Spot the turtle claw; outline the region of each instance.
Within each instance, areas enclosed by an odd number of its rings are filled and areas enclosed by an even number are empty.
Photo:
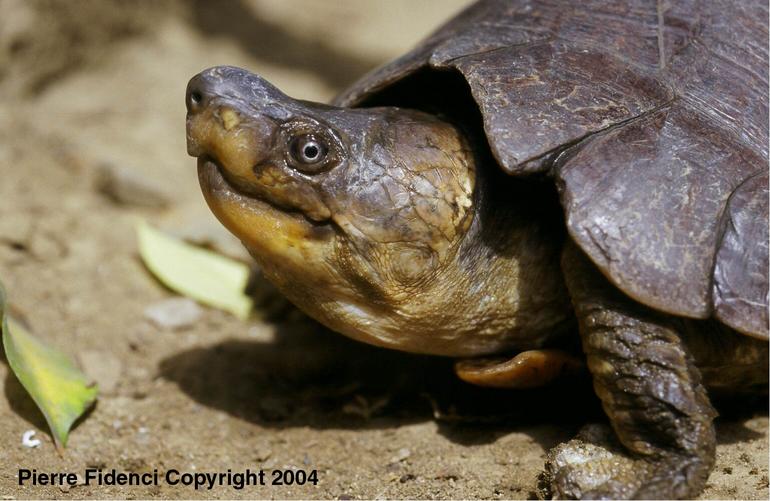
[[[538,494],[541,498],[562,499],[685,499],[702,490],[703,478],[702,465],[698,457],[691,458],[670,454],[660,454],[636,459],[630,456],[618,441],[612,429],[605,425],[588,425],[581,430],[577,437],[552,449],[547,456],[544,471],[539,477]]]
[[[644,475],[640,475],[639,466],[640,461],[634,460],[623,454],[621,447],[610,428],[603,425],[588,425],[574,439],[559,445],[550,451],[547,458],[544,471],[539,477],[539,495],[544,498],[561,499],[626,499],[634,497]],[[646,468],[648,463],[641,465]]]

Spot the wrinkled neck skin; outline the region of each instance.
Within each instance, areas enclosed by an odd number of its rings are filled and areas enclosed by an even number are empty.
[[[364,342],[410,352],[467,357],[543,346],[564,332],[572,316],[558,263],[563,237],[558,212],[543,210],[543,199],[553,195],[538,183],[506,178],[489,159],[479,159],[466,138],[456,127],[428,114],[395,108],[339,109],[292,100],[280,94],[280,116],[264,117],[266,106],[255,107],[226,96],[193,116],[188,112],[188,150],[199,159],[199,175],[205,198],[218,218],[240,238],[271,281],[302,310],[334,330]],[[327,169],[310,174],[292,169],[285,159],[285,135],[299,128],[327,126],[335,160]]]
[[[310,286],[304,273],[287,273],[281,264],[265,260],[255,248],[251,252],[277,287],[305,312],[336,331],[363,342],[416,353],[467,357],[541,347],[563,334],[570,322],[570,308],[559,265],[562,240],[561,225],[537,212],[537,195],[546,191],[524,185],[516,186],[493,165],[478,166],[468,149],[454,149],[453,158],[463,158],[458,164],[437,164],[426,171],[413,164],[372,166],[355,190],[367,191],[366,199],[380,196],[395,207],[379,220],[366,217],[367,211],[340,212],[346,207],[333,205],[339,237],[335,240],[335,249],[323,263],[340,278]],[[422,231],[431,229],[430,238],[420,241],[399,225],[392,225],[389,218],[404,218],[407,228],[418,225]],[[421,198],[429,194],[441,217],[453,221],[441,231],[432,227],[432,207]],[[456,180],[455,200],[444,201],[441,184]],[[455,129],[442,132],[456,139]],[[457,172],[457,168],[467,169],[467,176]],[[413,148],[398,142],[398,148]],[[435,145],[444,142],[434,137]],[[436,157],[445,157],[436,150]]]
[[[395,239],[390,242],[372,243],[379,232],[373,227],[359,239],[341,239],[329,265],[356,287],[316,302],[308,301],[292,289],[292,282],[281,283],[280,272],[273,279],[292,300],[309,314],[335,330],[363,342],[416,353],[462,357],[469,357],[524,350],[557,343],[571,326],[572,314],[559,263],[563,237],[558,213],[542,214],[543,198],[548,199],[552,194],[546,186],[515,181],[502,174],[496,164],[478,164],[470,149],[455,149],[468,171],[474,188],[469,197],[470,204],[454,232],[441,241],[441,247],[407,244]],[[404,173],[407,187],[417,186],[426,179],[407,168]],[[438,166],[430,181],[445,182],[451,169]],[[388,263],[413,272],[413,276],[383,272]],[[456,137],[456,129],[444,133]],[[385,175],[380,182],[386,185],[389,176]],[[386,171],[400,168],[387,165]],[[435,144],[443,143],[434,137]]]
[[[327,189],[335,195],[324,198],[335,230],[334,249],[316,265],[331,272],[315,279],[303,268],[288,269],[285,262],[267,257],[259,246],[249,248],[269,279],[302,310],[334,330],[361,341],[385,347],[418,353],[467,357],[542,346],[563,332],[570,310],[558,263],[561,245],[560,225],[538,213],[540,190],[498,174],[496,165],[476,165],[476,160],[456,128],[430,119],[430,128],[415,125],[406,112],[383,109],[368,112],[381,115],[387,128],[367,131],[368,149],[360,154],[366,168],[355,164],[357,175],[344,176],[344,183]]]

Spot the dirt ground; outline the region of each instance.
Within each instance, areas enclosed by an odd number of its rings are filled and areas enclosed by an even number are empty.
[[[174,295],[149,275],[138,259],[133,228],[137,215],[177,235],[204,242],[244,260],[244,252],[210,215],[199,192],[193,159],[185,154],[183,93],[188,78],[214,64],[236,64],[259,72],[292,96],[325,101],[367,70],[404,51],[465,2],[452,0],[319,2],[315,1],[135,2],[0,0],[0,275],[16,311],[25,317],[35,333],[73,356],[102,389],[98,403],[73,432],[65,455],[57,455],[40,415],[4,363],[0,363],[5,398],[0,398],[0,497],[4,498],[532,498],[546,450],[572,436],[584,423],[603,419],[587,383],[535,392],[486,391],[465,386],[452,378],[451,361],[400,354],[361,345],[324,330],[279,301],[245,323],[208,308],[192,326],[176,330],[158,328],[145,317],[146,308]],[[766,399],[725,408],[719,422],[718,462],[702,498],[768,499],[768,423]],[[169,471],[206,472],[289,469],[318,472],[318,485],[199,489],[178,486],[100,487],[79,485],[71,488],[18,486],[18,468],[81,473],[87,467],[133,472]],[[37,430],[40,448],[23,448],[21,437],[26,430]],[[120,173],[119,189],[103,189],[105,173]]]

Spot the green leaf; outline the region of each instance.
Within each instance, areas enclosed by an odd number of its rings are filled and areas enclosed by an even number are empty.
[[[144,221],[140,221],[137,226],[137,233],[140,254],[146,266],[161,282],[174,291],[203,303],[229,312],[241,319],[246,319],[253,308],[253,300],[245,292],[250,272],[247,265],[199,247],[188,244],[157,231]]]
[[[66,355],[46,345],[30,334],[22,324],[16,321],[8,314],[5,301],[5,294],[0,285],[0,311],[2,315],[2,340],[6,357],[11,369],[42,412],[48,424],[58,448],[66,448],[70,427],[93,403],[97,396],[98,390]]]

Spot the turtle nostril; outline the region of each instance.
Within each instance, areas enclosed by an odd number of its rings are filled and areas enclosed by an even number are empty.
[[[201,111],[204,106],[204,94],[199,87],[190,90],[187,97],[187,104],[188,112],[198,113],[197,112]]]
[[[200,113],[210,106],[213,99],[220,95],[224,84],[211,70],[207,70],[194,76],[187,84],[185,96],[187,111],[191,113]]]
[[[196,75],[188,84],[186,92],[186,103],[187,111],[191,113],[197,113],[202,111],[207,106],[213,90],[211,83],[206,80],[204,76],[200,75]]]

